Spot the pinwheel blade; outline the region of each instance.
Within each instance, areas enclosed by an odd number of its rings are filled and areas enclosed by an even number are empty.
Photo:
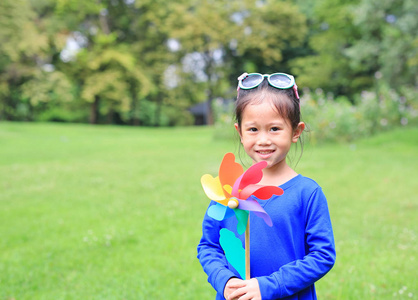
[[[244,233],[247,227],[249,212],[245,210],[239,209],[234,209],[235,214],[237,219],[237,231],[240,235]],[[240,199],[239,202],[241,202]]]
[[[231,198],[232,196],[232,187],[229,185],[224,185],[223,187],[225,195],[227,195],[227,197]]]
[[[254,212],[257,216],[263,219],[267,225],[271,227],[272,225],[272,221],[270,217],[267,213],[256,200],[250,199],[246,199],[248,200],[239,200],[239,204],[238,208],[241,210],[245,210]]]
[[[234,235],[236,234],[225,228],[220,229],[220,237],[219,241],[222,248],[224,250],[227,261],[235,268],[241,277],[241,279],[245,279],[245,249],[243,248],[241,240]]]
[[[220,182],[222,183],[222,186],[227,185],[228,185],[232,186],[236,180],[243,172],[243,168],[240,164],[235,162],[235,157],[233,153],[227,153],[224,157],[220,166],[219,173]]]
[[[201,177],[201,183],[205,193],[208,197],[209,199],[217,201],[223,200],[226,198],[224,193],[222,187],[219,177],[217,177],[213,178],[210,174],[206,174]]]
[[[261,181],[261,180],[263,176],[262,169],[266,167],[268,162],[264,161],[259,162],[253,165],[243,174],[236,180],[233,186],[232,195],[236,197],[238,197],[237,193],[242,189],[248,185],[252,184],[256,184]]]
[[[266,186],[251,184],[241,189],[243,190],[239,192],[239,198],[242,199],[247,199],[251,196],[254,196],[258,198],[258,199],[265,200],[269,199],[274,195],[280,196],[284,193],[282,189],[276,186]]]
[[[208,209],[207,214],[211,217],[216,220],[221,221],[234,215],[233,210],[225,206],[218,203],[214,204],[216,205],[211,205]]]
[[[267,162],[266,161],[262,161],[260,162],[255,164],[250,167],[243,175],[243,177],[240,184],[240,188],[241,188],[250,184],[256,184],[261,181],[261,180],[263,176],[262,169],[263,169],[267,166]]]

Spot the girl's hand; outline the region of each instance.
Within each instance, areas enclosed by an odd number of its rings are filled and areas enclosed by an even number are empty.
[[[257,278],[251,278],[253,279],[243,281],[238,279],[232,281],[232,278],[227,284],[226,286],[227,288],[233,292],[228,295],[224,295],[227,300],[261,300],[261,295]],[[226,292],[226,287],[225,289]]]
[[[245,286],[244,285],[244,281],[240,279],[236,278],[230,278],[224,288],[224,298],[228,300],[231,293],[235,291],[237,288]],[[232,297],[231,299],[233,299]]]

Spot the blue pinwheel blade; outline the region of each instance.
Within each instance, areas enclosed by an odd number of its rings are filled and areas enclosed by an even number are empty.
[[[234,214],[233,210],[228,207],[218,203],[217,203],[214,205],[210,206],[207,212],[207,214],[211,217],[216,220],[221,221],[227,218],[234,216]]]
[[[221,221],[224,219],[226,213],[227,207],[222,205],[218,203],[217,203],[214,205],[210,206],[207,212],[207,214],[211,217],[216,220]]]

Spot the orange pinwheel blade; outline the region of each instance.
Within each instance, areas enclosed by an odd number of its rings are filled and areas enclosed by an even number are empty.
[[[220,181],[222,186],[228,185],[233,186],[238,177],[240,177],[244,171],[242,166],[238,163],[235,162],[235,157],[233,153],[227,153],[224,157],[219,170],[219,175]]]

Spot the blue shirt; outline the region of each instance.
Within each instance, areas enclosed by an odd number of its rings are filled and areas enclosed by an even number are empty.
[[[283,196],[275,196],[268,200],[259,202],[272,219],[273,227],[266,226],[264,220],[250,213],[250,244],[251,278],[257,278],[263,300],[274,299],[316,299],[314,283],[326,274],[333,266],[336,258],[333,234],[327,202],[320,186],[314,180],[299,175],[280,186],[284,191]],[[240,237],[236,230],[236,218],[232,217],[221,221],[217,221],[205,214],[202,226],[202,238],[197,248],[199,260],[208,277],[208,281],[218,293],[216,299],[224,299],[223,294],[224,288],[228,280],[233,277],[240,277],[237,271],[229,264],[219,243],[219,232],[221,228],[227,228],[233,232],[241,239],[244,247],[244,233]],[[214,205],[213,200],[210,205]]]

